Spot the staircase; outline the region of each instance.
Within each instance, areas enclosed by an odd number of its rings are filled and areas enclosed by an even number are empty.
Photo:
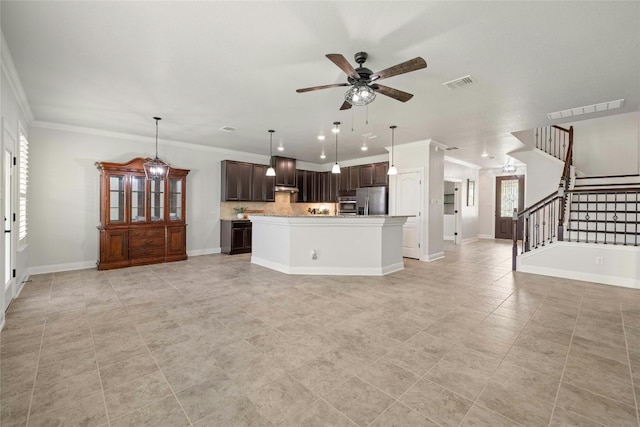
[[[564,156],[564,164],[557,189],[550,194],[521,212],[514,213],[513,230],[514,237],[513,246],[512,269],[524,272],[575,279],[640,289],[640,175],[576,176],[576,169],[573,164],[573,127],[565,129],[556,125],[545,129],[536,129],[534,139],[538,152],[558,158]]]

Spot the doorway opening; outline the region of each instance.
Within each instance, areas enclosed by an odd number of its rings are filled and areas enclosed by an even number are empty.
[[[460,188],[460,182],[452,180],[444,180],[444,186],[443,209],[443,239],[454,244],[460,243],[460,232],[459,228],[461,223],[460,214],[460,197],[461,193]]]

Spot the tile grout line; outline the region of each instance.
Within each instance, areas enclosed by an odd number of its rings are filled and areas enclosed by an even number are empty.
[[[146,342],[142,336],[137,326],[134,323],[134,327],[140,339],[147,350],[147,351],[170,390],[174,398],[180,407],[188,422],[190,426],[193,426],[193,423],[188,415],[185,410],[182,404],[178,398],[173,388],[167,379],[164,373],[160,367],[156,359],[153,355]],[[120,303],[123,307],[129,316],[129,314],[126,305],[122,301],[118,293],[111,282],[111,280],[107,277],[110,285],[114,291]],[[156,277],[165,282],[168,283],[165,279],[161,277],[148,267],[145,268],[152,272]],[[150,402],[147,404],[135,409],[135,410],[128,413],[130,414],[155,402]],[[123,414],[122,416],[126,416],[128,414]],[[160,399],[156,401],[163,400]],[[172,286],[174,289],[176,288]],[[104,394],[104,388],[103,391]]]
[[[106,403],[105,390],[102,380],[100,369],[94,337],[91,319],[88,312],[87,313],[89,326],[89,330],[91,338],[93,350],[94,355],[96,363],[96,367],[98,371],[98,376],[100,383],[102,398],[105,411],[105,415],[107,419],[107,425],[110,426],[110,420],[108,408]],[[104,273],[103,275],[108,282],[109,280]],[[110,287],[111,285],[110,281],[109,283]],[[85,304],[85,312],[86,310],[86,306]],[[84,293],[83,296],[84,299]]]
[[[582,311],[582,307],[584,300],[585,289],[583,286],[580,301],[580,305],[579,303],[578,313],[575,319],[568,348],[560,378],[552,408],[552,409],[548,423],[548,426],[551,427],[551,421],[553,418],[557,404],[558,399],[562,385],[565,374],[568,361],[571,350],[576,328],[580,317],[580,312]],[[591,418],[585,417],[589,419]]]
[[[545,294],[544,299],[538,305],[536,309],[529,317],[526,322],[522,327],[520,331],[510,345],[508,350],[504,354],[500,360],[500,362],[493,371],[490,376],[489,379],[473,401],[471,407],[477,405],[480,397],[484,392],[491,381],[492,381],[495,374],[504,362],[506,357],[513,348],[515,344],[522,335],[526,328],[533,320],[533,319],[544,303],[548,298],[548,294]],[[485,408],[502,417],[516,423],[521,424],[514,420],[489,408]],[[467,412],[461,421],[459,425],[460,425],[466,420],[469,410]]]
[[[45,316],[45,320],[43,324],[42,329],[41,340],[37,359],[36,368],[33,379],[33,383],[27,414],[26,425],[28,426],[30,415],[31,417],[31,410],[35,393],[36,384],[42,350],[44,343],[44,336],[49,313],[48,308],[49,302],[51,301],[51,297],[54,279],[54,276],[52,276],[50,285],[49,290],[49,297],[47,307],[47,312]]]
[[[636,417],[639,427],[640,425],[640,411],[638,405],[638,397],[635,390],[634,378],[633,373],[627,337],[627,333],[625,325],[624,316],[622,309],[622,303],[619,303],[620,314],[622,319],[623,332],[625,340],[626,353],[629,369],[629,375],[630,373],[632,392],[634,397]]]

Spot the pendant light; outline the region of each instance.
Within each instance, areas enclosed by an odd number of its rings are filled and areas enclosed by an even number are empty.
[[[337,122],[332,123],[334,124],[334,128],[333,132],[335,133],[335,148],[336,152],[335,163],[332,168],[331,172],[334,174],[339,174],[341,173],[340,168],[338,164],[338,138],[339,128],[340,122],[335,121]]]
[[[389,169],[388,170],[388,175],[397,175],[398,172],[396,167],[394,165],[395,158],[394,153],[394,133],[397,126],[393,125],[389,127],[392,131],[392,142],[391,161],[391,165]]]
[[[275,130],[267,130],[270,134],[270,156],[269,167],[266,172],[266,176],[276,176],[276,174],[275,170],[272,165],[273,165],[272,156],[272,137]]]
[[[152,117],[156,122],[155,156],[154,159],[147,160],[143,165],[143,167],[145,174],[147,180],[161,180],[166,178],[169,173],[170,168],[169,164],[159,159],[158,154],[158,122],[162,119],[159,117]]]

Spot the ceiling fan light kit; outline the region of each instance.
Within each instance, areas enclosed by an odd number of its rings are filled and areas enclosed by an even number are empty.
[[[387,78],[417,70],[427,67],[426,61],[421,57],[417,57],[375,73],[363,66],[368,57],[367,52],[357,52],[354,57],[355,61],[359,67],[354,69],[342,54],[326,54],[326,57],[347,74],[347,83],[340,83],[297,89],[296,92],[301,93],[337,87],[352,86],[345,94],[345,100],[339,110],[344,110],[349,109],[353,106],[362,106],[367,105],[375,99],[377,92],[402,102],[406,102],[413,97],[413,95],[390,87],[381,85],[375,82]]]

